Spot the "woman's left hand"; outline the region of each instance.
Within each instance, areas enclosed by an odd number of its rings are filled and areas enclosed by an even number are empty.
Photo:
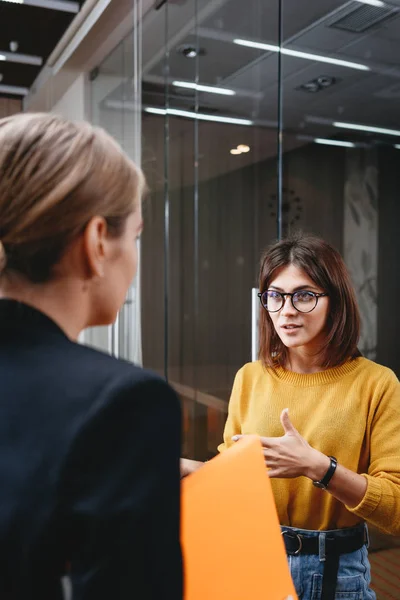
[[[329,466],[329,458],[311,447],[295,428],[289,419],[288,409],[284,409],[279,417],[284,431],[284,435],[280,437],[259,437],[263,448],[263,453],[269,476],[273,478],[295,478],[301,476],[305,476],[309,477],[314,471],[317,464],[320,465],[322,461],[326,467],[325,472]],[[235,441],[239,440],[244,435],[236,435],[231,438]]]

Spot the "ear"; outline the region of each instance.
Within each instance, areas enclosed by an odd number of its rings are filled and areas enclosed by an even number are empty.
[[[108,245],[107,224],[104,218],[99,216],[95,216],[90,220],[85,229],[83,235],[83,246],[86,257],[86,261],[90,277],[104,277],[104,266],[107,256]]]

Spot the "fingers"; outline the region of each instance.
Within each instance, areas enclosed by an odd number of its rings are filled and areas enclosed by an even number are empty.
[[[259,438],[262,446],[265,448],[269,448],[275,446],[277,442],[276,440],[278,440],[281,438],[276,438],[262,437],[260,436]],[[231,437],[232,441],[236,442],[243,438],[244,437],[246,437],[246,434],[238,434]]]
[[[291,435],[295,435],[298,433],[297,431],[291,422],[289,416],[289,411],[286,407],[282,412],[280,416],[280,420],[285,433],[286,434]]]

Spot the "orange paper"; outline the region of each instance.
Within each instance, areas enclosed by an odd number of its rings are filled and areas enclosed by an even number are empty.
[[[262,455],[260,442],[257,436],[246,436],[231,448],[209,462],[199,470],[182,481],[182,542],[185,576],[185,600],[284,600],[297,598],[290,574],[271,487]]]

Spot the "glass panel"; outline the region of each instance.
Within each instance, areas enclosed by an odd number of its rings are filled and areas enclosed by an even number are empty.
[[[397,201],[400,133],[399,84],[400,16],[398,3],[338,2],[331,0],[304,2],[283,0],[283,31],[284,45],[282,53],[284,137],[283,233],[299,228],[316,233],[331,242],[342,252],[355,285],[362,315],[362,333],[360,349],[365,356],[383,363],[400,373],[397,333],[400,320],[397,304],[400,280],[396,275],[396,261],[400,256],[400,238],[396,233],[400,207]]]
[[[398,307],[400,284],[397,267],[400,256],[400,238],[399,234],[400,205],[398,198],[400,179],[400,110],[399,106],[400,2],[373,2],[360,0],[355,2],[283,0],[283,44],[282,57],[284,149],[283,224],[284,233],[299,229],[318,234],[335,245],[345,259],[355,286],[362,317],[361,351],[365,356],[391,368],[400,376],[400,359],[398,337],[400,318]],[[372,530],[371,550],[399,545],[399,540]],[[372,581],[379,597],[386,597],[387,588],[375,573],[373,564]],[[392,595],[396,596],[396,586],[393,582]]]
[[[162,347],[154,333],[162,331],[144,307],[155,306],[149,295],[157,290],[156,301],[160,310],[166,309],[165,343],[167,351],[164,366],[167,377],[182,397],[185,416],[185,452],[191,457],[206,458],[215,453],[222,436],[229,396],[235,372],[251,358],[251,289],[256,285],[260,251],[276,236],[277,198],[276,189],[278,54],[265,58],[265,53],[244,44],[267,38],[273,45],[278,43],[278,1],[250,0],[244,12],[241,0],[169,2],[146,16],[143,27],[143,103],[144,165],[151,189],[151,218],[147,219],[144,237],[143,266],[151,264],[156,277],[143,292],[143,329],[144,349],[144,363],[162,369]],[[162,253],[166,258],[163,272]],[[166,288],[161,288],[165,276]]]
[[[251,289],[257,285],[258,267],[261,251],[276,236],[277,162],[277,122],[278,54],[267,57],[257,49],[244,45],[266,39],[272,44],[278,44],[278,1],[248,0],[245,7],[242,0],[228,0],[198,18],[198,79],[199,85],[215,86],[214,93],[197,91],[198,113],[214,114],[223,118],[232,119],[232,123],[199,121],[198,144],[198,198],[197,221],[198,231],[197,290],[198,314],[196,332],[196,369],[197,411],[200,415],[195,450],[200,458],[215,453],[216,441],[221,442],[231,388],[236,371],[251,359]]]
[[[120,95],[121,85],[123,87],[125,58],[124,53],[124,43],[120,43],[100,66],[92,71],[90,75],[91,85],[91,119],[93,124],[102,127],[120,143],[123,144],[124,134],[124,113],[121,102]],[[114,327],[95,327],[84,332],[84,342],[101,350],[118,355],[119,324]]]
[[[134,0],[134,22],[139,23],[133,31],[107,58],[99,67],[91,72],[92,122],[106,129],[121,145],[127,153],[137,164],[141,163],[141,52],[142,4],[141,0]],[[141,270],[139,266],[138,274],[128,293],[126,301],[113,327],[95,328],[85,333],[85,341],[122,358],[141,364],[142,360],[141,327]]]

